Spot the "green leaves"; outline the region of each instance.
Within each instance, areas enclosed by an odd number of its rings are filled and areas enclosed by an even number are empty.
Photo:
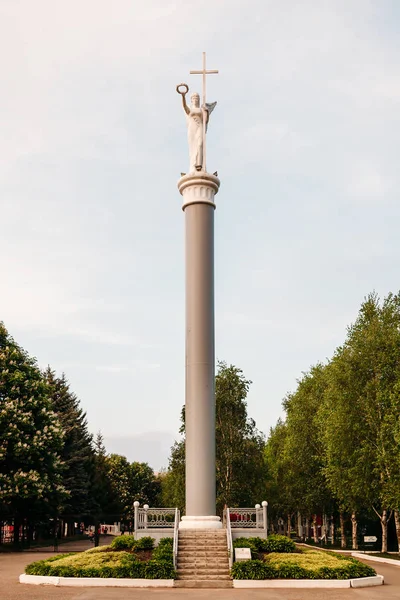
[[[291,516],[296,510],[307,516],[314,514],[332,514],[336,506],[341,512],[377,511],[381,520],[384,538],[386,512],[400,508],[400,295],[389,294],[381,303],[376,294],[370,294],[363,303],[356,320],[348,329],[346,340],[327,364],[317,364],[301,377],[296,390],[285,398],[283,405],[287,415],[285,422],[279,421],[268,439],[265,455],[268,467],[267,484],[270,516]],[[353,526],[353,545],[356,544],[356,532]]]
[[[153,470],[145,463],[135,462],[131,463],[123,456],[115,454],[111,454],[104,459],[104,466],[109,486],[109,494],[111,502],[110,512],[116,514],[120,514],[123,518],[132,520],[134,516],[133,502],[136,500],[142,503],[147,503],[152,506],[157,506],[161,488],[161,484],[154,474]]]
[[[0,323],[0,507],[12,516],[27,516],[36,512],[55,511],[65,499],[67,494],[62,482],[60,453],[64,443],[64,433],[48,396],[48,388],[34,359],[29,357],[27,353],[14,342],[2,323]]]
[[[279,535],[269,535],[267,539],[265,539],[258,537],[238,538],[234,540],[233,545],[234,548],[250,548],[253,556],[259,553],[271,553],[275,552],[280,553],[292,553],[296,552],[296,546],[293,541],[285,536]]]
[[[263,434],[257,430],[254,420],[248,417],[246,398],[252,381],[246,380],[241,369],[219,361],[215,384],[216,388],[216,470],[217,510],[221,513],[224,506],[254,506],[254,498],[263,499],[265,491],[266,470],[264,456],[265,439]],[[183,441],[175,443],[172,448],[168,472],[163,477],[163,503],[184,509],[185,497],[185,446]],[[184,422],[185,414],[184,407],[181,414],[182,423],[181,434],[185,431]]]

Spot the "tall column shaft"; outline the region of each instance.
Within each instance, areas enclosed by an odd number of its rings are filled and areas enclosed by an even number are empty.
[[[214,196],[220,186],[218,178],[207,173],[202,172],[182,177],[178,185],[184,199],[183,208],[185,213],[186,245],[186,387],[185,410],[186,445],[186,515],[184,519],[187,527],[215,527],[219,525],[216,514],[215,463],[215,354],[214,299]]]

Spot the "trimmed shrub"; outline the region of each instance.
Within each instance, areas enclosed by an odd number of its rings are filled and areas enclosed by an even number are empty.
[[[53,556],[45,560],[42,560],[31,563],[26,566],[25,571],[26,574],[35,575],[47,575],[48,573],[43,571],[51,570],[51,564],[47,564],[63,558],[75,555],[77,553],[65,553],[67,554],[57,555]]]
[[[246,580],[244,579],[256,580],[271,579],[275,578],[275,571],[269,565],[264,562],[260,560],[248,560],[234,563],[231,570],[231,574],[233,579]]]
[[[152,558],[156,561],[169,564],[171,566],[173,566],[173,538],[162,538],[157,546],[153,552]]]
[[[163,560],[149,560],[145,565],[145,573],[144,577],[147,579],[174,579],[176,575],[172,562]]]
[[[270,535],[267,540],[259,537],[241,538],[234,540],[233,544],[234,548],[250,548],[254,554],[262,552],[266,552],[291,553],[296,552],[296,546],[294,542],[285,536],[279,535]]]
[[[154,549],[154,542],[155,542],[154,538],[147,536],[139,539],[135,541],[134,548],[136,550],[150,550]]]
[[[171,537],[167,537],[166,538],[162,538],[159,542],[157,548],[165,547],[170,547],[172,551],[173,547],[173,538]]]
[[[163,547],[158,547],[154,550],[152,558],[155,560],[168,561],[172,562],[171,563],[172,565],[173,561],[173,551],[172,547],[162,546]]]
[[[166,541],[154,550],[152,560],[143,561],[131,550],[151,550],[154,546],[154,540],[148,537],[143,538],[136,543],[132,536],[121,536],[115,539],[113,544],[105,551],[96,548],[96,553],[93,549],[80,553],[71,553],[52,557],[46,560],[38,561],[29,565],[26,569],[26,574],[69,577],[128,578],[166,579],[174,578],[176,574],[173,567],[173,559],[172,542]],[[109,550],[118,550],[117,552]]]
[[[353,558],[326,552],[307,550],[301,553],[292,554],[288,553],[273,553],[266,555],[264,561],[252,560],[235,563],[232,568],[232,577],[239,579],[348,579],[366,577],[376,575],[375,570]]]
[[[259,551],[268,552],[288,553],[292,553],[296,552],[296,546],[294,542],[286,536],[280,535],[271,535],[266,539],[256,538],[260,540],[259,547]]]
[[[133,536],[129,535],[123,535],[114,538],[111,544],[111,548],[114,550],[128,550],[132,549],[137,547],[136,546],[137,542]]]

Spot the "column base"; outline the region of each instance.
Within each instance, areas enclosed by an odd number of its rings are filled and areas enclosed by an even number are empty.
[[[183,516],[181,521],[179,524],[179,529],[222,529],[222,524],[219,516]]]

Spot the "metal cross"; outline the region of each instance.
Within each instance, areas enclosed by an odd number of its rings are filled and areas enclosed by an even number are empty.
[[[211,74],[218,74],[218,70],[206,70],[206,54],[207,53],[203,52],[203,69],[201,70],[194,70],[190,71],[190,74],[200,74],[203,76],[202,79],[202,94],[203,98],[202,99],[202,103],[203,107],[205,107],[206,101],[206,75]]]
[[[203,52],[203,66],[202,70],[191,70],[189,74],[198,74],[202,75],[202,97],[203,119],[203,163],[202,167],[206,172],[206,126],[207,122],[206,101],[206,75],[211,74],[218,74],[218,70],[206,70],[206,54],[207,53]]]

